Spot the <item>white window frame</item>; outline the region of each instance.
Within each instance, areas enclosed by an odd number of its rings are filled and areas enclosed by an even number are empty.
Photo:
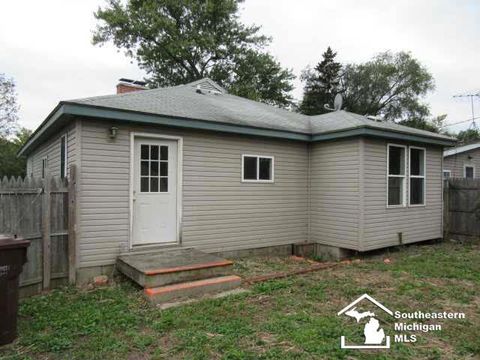
[[[413,146],[409,146],[409,150],[408,154],[409,160],[408,175],[408,201],[409,207],[422,207],[426,206],[426,187],[427,183],[426,178],[427,167],[426,158],[426,148],[422,147]],[[424,168],[423,175],[412,175],[411,172],[411,151],[412,149],[423,150],[424,158]],[[421,204],[410,204],[411,198],[410,194],[411,190],[411,181],[409,180],[413,178],[419,178],[424,180],[423,189],[423,203]]]
[[[241,161],[241,182],[244,183],[274,183],[274,156],[259,155],[249,154],[242,154]],[[253,157],[257,158],[257,178],[256,180],[252,179],[244,179],[244,158],[246,157]],[[269,159],[271,160],[271,179],[269,180],[265,180],[259,179],[260,169],[259,170],[260,164],[260,158]]]
[[[64,178],[67,178],[68,176],[68,149],[67,134],[65,134],[60,137],[60,147],[63,138],[65,139],[64,144],[64,152],[65,156],[64,167]],[[62,160],[60,156],[60,165]],[[60,151],[60,155],[61,157],[61,153]],[[60,172],[60,176],[61,178],[61,174]]]
[[[463,175],[464,178],[468,178],[466,176],[466,169],[467,167],[471,167],[473,170],[473,178],[475,178],[476,172],[476,170],[475,165],[471,164],[464,164]]]
[[[443,180],[447,180],[445,179],[451,178],[451,170],[448,170],[444,169],[443,168],[442,173]],[[449,174],[448,178],[447,178],[443,175],[445,175],[445,173],[448,173]]]
[[[407,186],[406,181],[407,183],[407,156],[408,152],[407,150],[407,146],[393,143],[389,143],[387,146],[387,153],[386,180],[387,178],[386,185],[386,204],[387,208],[401,208],[406,207]],[[404,149],[404,175],[390,175],[389,170],[390,166],[389,165],[390,160],[389,155],[390,147],[398,147]],[[397,205],[389,205],[388,201],[389,197],[389,177],[398,177],[404,179],[403,184],[403,190],[402,203]]]

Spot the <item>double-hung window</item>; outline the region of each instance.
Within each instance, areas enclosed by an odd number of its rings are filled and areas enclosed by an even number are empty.
[[[401,206],[405,206],[406,182],[406,146],[398,145],[388,144],[387,151],[387,179],[388,184],[387,191],[387,205],[390,207]]]
[[[268,182],[272,183],[274,180],[274,158],[270,156],[252,155],[242,155],[242,182]]]
[[[410,166],[409,167],[410,178],[409,181],[409,205],[425,205],[425,174],[426,152],[425,148],[411,147],[409,149]]]

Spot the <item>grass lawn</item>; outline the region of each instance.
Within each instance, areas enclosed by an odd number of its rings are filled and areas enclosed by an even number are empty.
[[[472,359],[480,357],[480,245],[474,244],[443,243],[409,247],[337,266],[333,268],[294,277],[260,283],[250,286],[251,292],[220,299],[210,300],[161,311],[146,303],[136,287],[125,281],[108,287],[91,290],[63,289],[22,301],[19,322],[19,339],[13,344],[0,349],[0,357],[8,359],[46,358],[51,359],[365,359]],[[448,311],[465,312],[465,320],[440,320],[444,327],[441,332],[418,333],[418,342],[411,344],[394,343],[391,350],[340,350],[339,339],[342,334],[349,339],[361,338],[363,328],[350,318],[336,316],[337,312],[365,291],[394,311]],[[290,259],[250,259],[238,263],[235,268],[239,274],[248,276],[309,266],[309,263]],[[382,318],[381,323],[387,334],[392,332],[393,320]],[[386,257],[392,260],[387,265],[383,261]]]

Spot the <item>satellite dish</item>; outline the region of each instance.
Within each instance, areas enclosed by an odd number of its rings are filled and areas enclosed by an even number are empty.
[[[331,108],[327,105],[329,104],[324,104],[324,108],[330,111],[337,111],[341,110],[343,103],[343,98],[341,94],[339,93],[335,96],[334,101],[334,108]]]
[[[336,95],[334,99],[334,110],[337,111],[341,110],[343,103],[343,98],[341,94],[340,93]]]

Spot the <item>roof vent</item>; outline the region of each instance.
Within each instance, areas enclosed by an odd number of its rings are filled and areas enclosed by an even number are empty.
[[[366,115],[366,117],[370,120],[378,122],[384,122],[385,120],[384,118],[378,115]]]
[[[212,80],[207,78],[205,78],[193,82],[189,84],[187,85],[189,85],[196,88],[196,92],[199,93],[222,94],[226,93],[225,89],[222,88],[222,87]]]

